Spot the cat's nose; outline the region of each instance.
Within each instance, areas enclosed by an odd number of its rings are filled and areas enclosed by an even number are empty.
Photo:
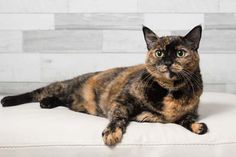
[[[164,63],[165,65],[169,67],[170,65],[171,67],[172,63],[170,60],[166,60]]]

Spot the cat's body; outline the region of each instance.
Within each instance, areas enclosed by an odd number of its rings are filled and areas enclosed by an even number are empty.
[[[15,96],[6,97],[0,102],[5,106],[12,106],[30,102],[40,102],[41,108],[53,108],[59,106],[66,106],[72,110],[109,118],[110,122],[106,129],[102,132],[104,141],[107,145],[113,145],[120,141],[129,121],[149,122],[172,123],[176,123],[181,125],[193,132],[200,134],[204,134],[207,130],[205,123],[196,123],[198,105],[200,96],[202,93],[202,81],[199,66],[199,58],[197,53],[188,46],[184,47],[183,40],[179,37],[162,37],[155,41],[155,44],[148,40],[154,39],[151,32],[144,26],[144,33],[149,51],[145,64],[128,67],[115,68],[104,71],[86,74],[77,77],[73,79],[60,82],[56,82],[44,87],[31,92]],[[168,61],[175,60],[175,62],[184,62],[186,67],[184,75],[180,72],[184,69],[180,67],[180,63],[174,65],[174,62],[168,64],[176,68],[167,72],[169,69],[165,62],[165,67],[157,66],[157,61],[161,65],[162,59],[164,60],[164,56],[155,56],[158,48],[158,53],[165,50]],[[192,58],[184,60],[174,57],[167,53],[174,51],[171,49],[182,46],[189,54],[185,57]],[[164,74],[157,73],[155,67],[159,71]]]

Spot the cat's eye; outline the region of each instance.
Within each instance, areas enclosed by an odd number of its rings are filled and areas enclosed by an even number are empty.
[[[179,57],[184,57],[185,55],[185,51],[181,50],[177,50],[176,52],[176,56]]]
[[[155,54],[155,56],[159,58],[159,57],[163,57],[164,55],[165,54],[161,51],[156,51]]]

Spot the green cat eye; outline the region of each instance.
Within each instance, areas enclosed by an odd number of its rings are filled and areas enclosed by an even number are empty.
[[[181,50],[177,50],[176,52],[176,56],[179,57],[184,57],[185,55],[185,51]]]
[[[164,55],[165,54],[161,51],[156,51],[155,54],[156,57],[163,57]]]

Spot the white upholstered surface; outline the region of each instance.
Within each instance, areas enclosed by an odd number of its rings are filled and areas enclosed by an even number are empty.
[[[104,145],[101,137],[101,133],[108,123],[107,119],[71,111],[64,107],[60,107],[53,109],[40,109],[38,102],[14,107],[4,108],[0,107],[0,157],[32,157],[49,157],[53,156],[62,157],[81,157],[90,156],[103,157],[110,156],[114,157],[119,156],[130,156],[135,157],[144,156],[148,157],[171,156],[179,157],[184,155],[193,157],[214,156],[232,156],[236,154],[236,95],[219,93],[203,93],[199,110],[200,116],[200,121],[205,122],[209,128],[209,132],[204,135],[197,135],[192,133],[180,126],[174,124],[142,123],[131,122],[127,129],[127,131],[123,138],[122,143],[113,148],[110,148]]]

